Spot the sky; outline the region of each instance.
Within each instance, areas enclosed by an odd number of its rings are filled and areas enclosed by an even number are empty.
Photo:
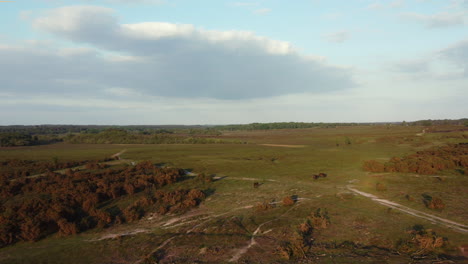
[[[228,124],[262,122],[370,122],[412,121],[426,119],[455,119],[468,117],[468,0],[297,0],[293,1],[277,0],[238,1],[212,0],[18,0],[0,2],[0,125],[77,124],[126,125],[151,124]]]

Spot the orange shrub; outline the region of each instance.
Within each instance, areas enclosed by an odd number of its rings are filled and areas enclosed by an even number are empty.
[[[294,205],[295,201],[291,196],[286,196],[285,198],[284,196],[282,203],[283,201],[283,205],[288,206]]]
[[[370,161],[365,161],[363,165],[364,170],[372,172],[384,172],[385,170],[385,168],[383,164],[374,160],[368,160]]]

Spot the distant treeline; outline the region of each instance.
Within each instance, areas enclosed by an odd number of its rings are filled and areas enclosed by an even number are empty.
[[[453,120],[449,119],[437,120],[432,120],[430,119],[426,120],[422,120],[410,122],[406,123],[407,122],[401,122],[404,124],[419,126],[427,126],[446,125],[457,125],[457,126],[461,125],[468,126],[468,119],[466,118],[462,118],[464,119]]]
[[[150,131],[131,131],[122,129],[110,128],[105,130],[94,132],[89,132],[83,131],[78,133],[52,134],[44,134],[32,135],[25,132],[0,132],[0,147],[25,146],[48,144],[56,142],[64,142],[76,144],[240,144],[245,142],[238,140],[226,140],[218,138],[209,138],[211,135],[215,137],[221,135],[220,131],[212,129],[185,129],[182,131],[174,131],[163,129],[158,129]]]
[[[315,123],[293,122],[276,122],[274,123],[261,123],[241,124],[225,125],[219,126],[215,126],[214,129],[231,131],[238,130],[261,130],[282,129],[300,129],[304,128],[325,127],[350,126],[369,125],[372,123]]]
[[[21,146],[27,146],[35,144],[39,141],[37,137],[32,137],[31,135],[22,133],[0,133],[0,147]]]
[[[316,127],[329,128],[333,128],[341,126],[385,125],[402,125],[421,126],[444,125],[461,125],[468,126],[468,119],[451,120],[445,119],[447,120],[423,120],[411,122],[379,122],[357,123],[317,123],[309,122],[311,123],[303,122],[284,122],[262,123],[241,124],[223,125],[213,127],[212,129],[219,130],[226,130],[230,131],[239,130],[259,130],[282,129],[293,129],[312,128]]]
[[[176,131],[184,131],[190,134],[190,131],[195,132],[205,130],[206,127],[198,125],[191,126],[177,125],[149,125],[121,126],[99,125],[24,125],[26,126],[18,125],[14,125],[12,126],[0,126],[0,133],[22,133],[32,135],[36,135],[53,134],[57,135],[71,133],[98,133],[108,129],[116,128],[129,131],[133,131],[152,134],[155,133],[173,133]]]
[[[96,134],[88,134],[84,133],[76,134],[70,134],[64,137],[63,140],[68,143],[79,144],[241,144],[246,142],[238,140],[225,140],[217,138],[196,137],[167,134],[150,134],[134,133],[120,129],[108,129]]]
[[[0,147],[28,146],[37,145],[48,144],[61,141],[61,138],[57,135],[32,135],[25,133],[15,132],[11,132],[1,133],[0,131]]]
[[[369,122],[359,123],[355,122],[351,123],[331,123],[295,122],[252,123],[248,124],[215,125],[135,125],[123,126],[101,125],[26,125],[0,126],[0,133],[19,133],[32,136],[37,135],[62,135],[71,133],[92,134],[97,134],[109,129],[115,129],[124,130],[130,132],[140,133],[145,135],[162,134],[200,135],[220,135],[223,130],[227,131],[240,130],[258,130],[281,129],[295,129],[321,127],[330,128],[341,126],[379,125],[427,126],[448,125],[464,126],[468,126],[468,118],[453,120],[446,119],[444,120],[423,120],[408,122]]]

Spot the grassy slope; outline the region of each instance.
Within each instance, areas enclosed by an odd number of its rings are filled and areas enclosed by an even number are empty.
[[[73,145],[61,144],[0,150],[0,158],[49,159],[56,156],[63,160],[103,158],[126,148],[123,158],[134,160],[150,160],[176,167],[228,177],[205,186],[216,190],[198,211],[208,216],[226,214],[215,218],[208,218],[195,231],[204,232],[186,234],[187,229],[203,222],[199,221],[167,229],[161,228],[161,224],[167,217],[153,221],[145,220],[137,224],[126,225],[101,231],[92,231],[72,237],[62,238],[52,237],[36,243],[22,243],[0,250],[0,262],[17,263],[96,263],[131,263],[151,252],[164,241],[175,234],[181,234],[173,239],[166,249],[170,252],[178,252],[179,259],[197,257],[215,262],[227,261],[236,249],[247,244],[253,231],[263,222],[275,220],[262,226],[262,231],[273,230],[257,239],[262,247],[252,247],[243,258],[255,262],[267,262],[278,241],[266,237],[281,238],[285,230],[301,223],[310,212],[319,207],[328,207],[332,223],[331,227],[316,234],[318,241],[339,241],[350,240],[367,245],[392,246],[398,239],[406,237],[405,231],[414,224],[422,224],[428,228],[432,228],[451,241],[452,247],[468,243],[468,236],[460,234],[443,227],[376,204],[367,198],[342,195],[347,192],[345,187],[350,180],[360,180],[354,184],[359,189],[422,211],[467,224],[468,177],[455,175],[442,182],[437,182],[433,179],[396,174],[383,174],[377,177],[361,170],[362,161],[369,159],[386,159],[447,142],[464,142],[468,141],[459,137],[462,132],[445,134],[452,137],[445,138],[444,133],[428,134],[418,138],[415,134],[421,131],[419,127],[342,127],[342,128],[258,131],[247,132],[239,131],[226,133],[223,137],[245,139],[251,144],[243,145]],[[274,199],[279,202],[285,195],[297,195],[308,200],[303,200],[287,213],[288,208],[280,206],[269,211],[259,213],[252,209],[242,207]],[[426,209],[420,200],[420,195],[425,192],[439,196],[446,202],[447,208],[441,212]],[[103,233],[116,232],[120,230],[132,230],[143,227],[151,232],[126,237],[117,240],[87,241],[100,237]],[[270,147],[256,144],[291,144],[306,145],[300,148]],[[252,182],[240,178],[255,178],[264,183],[259,189],[252,188]],[[319,172],[329,173],[327,178],[314,181],[310,176]],[[376,182],[384,183],[389,189],[384,192],[377,192],[374,187]],[[177,184],[181,187],[191,187],[198,184],[190,180]],[[201,249],[218,247],[216,251],[206,255],[199,253]],[[409,194],[416,199],[408,202],[404,197]],[[351,145],[344,144],[346,136],[351,140]]]

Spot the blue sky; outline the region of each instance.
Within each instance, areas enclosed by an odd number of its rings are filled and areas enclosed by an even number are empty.
[[[456,118],[468,117],[468,75],[468,0],[412,0],[296,1],[264,0],[260,1],[180,0],[85,0],[77,1],[55,0],[0,2],[0,124],[42,124],[46,123],[87,124],[210,124],[291,121],[318,122],[358,122]]]

